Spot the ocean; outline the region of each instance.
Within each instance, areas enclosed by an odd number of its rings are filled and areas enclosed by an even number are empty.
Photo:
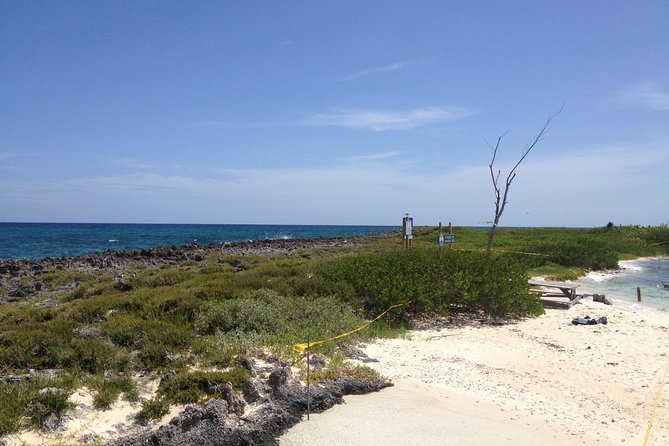
[[[633,308],[638,307],[650,307],[658,309],[669,309],[669,288],[664,288],[663,283],[669,284],[669,257],[650,257],[618,262],[621,270],[601,272],[592,272],[574,282],[580,285],[577,292],[590,294],[594,293],[604,294],[618,304]],[[641,291],[641,302],[637,302],[637,286]]]
[[[48,257],[56,258],[77,256],[109,250],[131,250],[164,246],[177,246],[195,242],[203,245],[237,241],[304,238],[326,238],[364,235],[400,229],[396,226],[266,225],[188,224],[92,224],[70,223],[0,223],[0,259],[38,259]]]

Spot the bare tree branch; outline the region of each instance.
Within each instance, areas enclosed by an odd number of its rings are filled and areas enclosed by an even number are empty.
[[[564,104],[550,115],[543,126],[537,134],[525,147],[520,158],[510,171],[506,177],[503,195],[499,185],[500,169],[495,176],[494,172],[494,165],[501,142],[502,138],[508,133],[508,131],[499,136],[494,146],[486,142],[493,152],[489,168],[493,185],[495,197],[495,216],[489,233],[487,250],[491,253],[495,232],[508,201],[508,193],[511,185],[517,174],[516,170],[526,158],[530,152],[542,139],[542,138],[550,128],[550,125],[554,118],[558,116],[564,108]]]

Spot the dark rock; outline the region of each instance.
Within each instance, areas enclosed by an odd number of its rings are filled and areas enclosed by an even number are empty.
[[[15,300],[25,297],[25,291],[23,286],[21,283],[20,279],[16,277],[13,277],[7,281],[5,286],[6,294],[9,301],[11,297],[16,299]]]
[[[129,291],[133,289],[132,285],[126,281],[122,279],[120,279],[115,281],[114,288],[116,289],[124,292]]]
[[[593,301],[603,303],[607,305],[613,305],[613,303],[604,295],[597,294],[593,294]]]
[[[221,399],[212,399],[207,404],[205,408],[188,406],[183,412],[172,419],[169,424],[176,427],[183,432],[187,432],[203,420],[211,420],[224,422],[228,412],[228,405],[226,401]]]
[[[359,348],[353,345],[348,345],[343,348],[343,352],[346,357],[352,359],[358,360],[364,363],[374,362],[378,362],[378,360],[370,357]]]
[[[251,379],[245,383],[243,390],[243,395],[248,403],[254,403],[258,401],[262,398],[261,387],[261,382]]]
[[[317,354],[311,354],[310,356],[309,363],[314,369],[318,370],[322,370],[326,365],[326,359],[324,356]]]
[[[177,377],[179,375],[178,374],[175,370],[171,370],[165,374],[160,378],[159,386],[163,386],[166,382]]]
[[[227,383],[223,389],[222,394],[223,398],[227,403],[229,411],[236,413],[238,415],[242,415],[244,411],[246,404],[245,400],[235,393],[231,384]]]
[[[6,375],[0,375],[0,381],[2,381],[10,384],[14,384],[33,380],[34,378],[35,377],[31,374],[26,374],[16,375],[8,374]]]
[[[246,356],[242,356],[240,360],[240,365],[250,372],[251,376],[255,376],[256,374],[255,366],[255,362],[252,357]]]
[[[271,355],[267,356],[266,361],[271,364],[283,367],[289,366],[289,363],[285,360],[275,355]]]
[[[86,444],[96,442],[98,441],[100,437],[96,434],[90,433],[89,433],[82,435],[79,439],[79,440],[82,444]]]
[[[47,416],[41,421],[41,425],[42,429],[46,432],[54,432],[62,428],[64,425],[63,419],[58,415],[52,413]]]
[[[233,406],[239,403],[239,398],[232,390],[232,386],[226,386],[223,399],[213,399],[204,407],[189,407],[183,413],[172,419],[168,425],[161,427],[154,432],[147,432],[110,442],[107,446],[230,446],[253,445],[278,445],[277,438],[281,432],[299,422],[307,409],[307,394],[305,386],[291,379],[289,367],[280,366],[270,374],[268,383],[272,390],[271,394],[258,400],[258,405],[245,417],[242,410]],[[392,384],[381,379],[371,382],[360,381],[352,377],[344,377],[337,380],[324,382],[311,388],[310,406],[313,412],[321,412],[343,401],[343,396],[347,394],[359,394],[379,390]],[[245,388],[245,395],[252,394],[261,395],[262,383],[258,380]]]
[[[288,379],[292,375],[291,370],[289,366],[284,366],[270,373],[268,380],[268,383],[271,388],[273,392],[277,392],[281,387],[285,385]]]

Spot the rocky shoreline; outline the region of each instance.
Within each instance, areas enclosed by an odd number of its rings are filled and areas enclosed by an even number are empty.
[[[241,394],[237,394],[228,386],[221,390],[221,396],[208,401],[204,407],[190,406],[166,424],[155,430],[147,427],[126,437],[106,442],[105,446],[218,446],[277,445],[279,434],[301,421],[307,412],[307,398],[311,413],[322,412],[337,404],[341,404],[345,395],[371,393],[393,385],[389,381],[379,378],[367,382],[347,375],[333,381],[325,381],[311,387],[309,393],[303,384],[293,376],[291,366],[285,361],[275,356],[270,356],[262,360],[245,358],[244,363],[251,373],[252,378],[247,382]],[[323,362],[316,358],[312,365],[317,367]]]
[[[121,422],[112,434],[86,430],[75,435],[78,444],[102,444],[106,446],[171,445],[276,445],[281,433],[299,422],[307,412],[307,387],[293,371],[297,370],[282,358],[257,350],[244,357],[241,362],[251,376],[242,391],[234,391],[231,385],[211,389],[211,399],[203,406],[189,406],[169,421],[144,423],[130,419]],[[115,278],[115,287],[125,286],[124,274],[138,267],[157,269],[163,266],[183,267],[204,261],[209,255],[217,253],[226,256],[256,256],[297,255],[309,257],[313,249],[351,247],[364,241],[395,236],[394,232],[373,235],[350,237],[253,241],[208,245],[190,244],[177,247],[163,247],[130,251],[109,251],[76,257],[48,258],[36,260],[0,260],[0,306],[34,300],[36,308],[61,306],[60,296],[81,286],[73,274],[70,283],[54,285],[46,276],[50,271],[70,271],[85,274],[104,274]],[[334,381],[323,381],[311,387],[309,394],[310,412],[321,412],[342,402],[345,395],[371,393],[392,385],[389,381],[382,378],[359,378],[344,375]],[[78,411],[54,419],[53,426],[44,431],[55,434],[68,432],[67,425],[76,421]],[[0,439],[0,446],[18,444],[33,444],[29,431],[27,437]],[[42,371],[32,369],[29,375],[5,376],[5,382],[28,380],[41,375]],[[327,367],[327,359],[313,354],[310,366],[315,369]],[[344,354],[359,361],[362,352],[352,346]]]
[[[163,247],[125,251],[108,251],[76,257],[69,257],[34,259],[0,260],[0,303],[24,300],[40,297],[49,297],[61,289],[50,289],[40,280],[40,276],[50,270],[66,270],[87,273],[102,272],[115,274],[120,277],[126,270],[139,266],[158,268],[164,265],[177,266],[186,261],[200,262],[213,252],[231,256],[268,255],[294,255],[309,249],[346,247],[356,245],[359,241],[394,236],[393,232],[373,235],[329,238],[281,239],[249,241],[204,245],[193,243],[181,246]],[[74,288],[78,284],[72,283],[67,287]]]

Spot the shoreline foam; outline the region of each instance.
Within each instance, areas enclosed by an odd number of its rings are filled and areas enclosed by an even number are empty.
[[[655,256],[653,257],[641,257],[634,260],[620,261],[621,268],[617,270],[591,272],[573,282],[581,287],[578,292],[603,294],[626,307],[638,309],[643,307],[669,310],[669,290],[662,289],[659,285],[669,278],[669,256]],[[642,298],[640,303],[637,302],[637,286],[641,291]]]

